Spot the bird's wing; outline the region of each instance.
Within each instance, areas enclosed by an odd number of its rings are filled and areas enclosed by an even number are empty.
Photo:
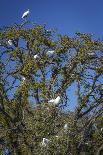
[[[25,16],[25,13],[23,13],[22,18],[26,17]]]
[[[55,106],[57,103],[58,105],[60,101],[60,97],[57,97],[54,101]]]
[[[47,54],[53,54],[55,52],[53,51],[48,51]]]
[[[22,18],[26,17],[29,13],[28,11],[27,11],[23,13]]]
[[[54,101],[54,99],[52,99],[47,102],[49,103],[53,103]]]

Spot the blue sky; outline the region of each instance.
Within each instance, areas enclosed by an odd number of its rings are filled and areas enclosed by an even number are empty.
[[[46,24],[48,28],[57,28],[59,33],[63,34],[67,34],[71,36],[74,36],[75,32],[80,31],[78,32],[87,33],[92,33],[97,38],[103,39],[103,0],[0,0],[0,27],[5,26],[11,25],[15,23],[21,23],[22,21],[21,17],[24,11],[25,11],[30,8],[30,13],[29,20],[36,23],[41,24]],[[72,96],[71,101],[71,103],[76,101],[76,98],[73,98],[74,90],[75,86],[73,86],[71,92],[70,91],[70,96]]]
[[[79,31],[85,33],[90,33],[94,34],[97,38],[99,38],[103,39],[103,31],[102,33],[103,25],[103,0],[0,0],[0,27],[4,25],[10,25],[16,22],[17,23],[21,23],[22,21],[21,16],[23,12],[29,8],[31,13],[30,12],[30,17],[29,19],[34,22],[42,24],[46,23],[48,27],[53,28],[57,28],[59,33],[71,35],[73,36],[76,31]]]

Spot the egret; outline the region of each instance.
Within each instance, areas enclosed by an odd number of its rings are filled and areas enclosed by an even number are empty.
[[[47,53],[47,55],[53,55],[54,51],[55,50],[49,50]]]
[[[47,102],[53,104],[55,105],[58,105],[60,101],[60,100],[61,99],[59,95],[56,99],[52,99]]]
[[[49,103],[54,103],[55,99],[52,99],[47,102]]]
[[[51,32],[51,30],[46,30],[46,31],[49,35]]]
[[[8,42],[8,43],[11,47],[13,44],[11,39],[9,39]]]
[[[96,54],[93,52],[89,52],[88,55],[90,56],[94,56]]]
[[[49,140],[45,138],[43,138],[42,142],[42,146],[46,147],[49,142]]]
[[[84,143],[87,145],[90,143],[86,142]]]
[[[40,57],[36,54],[35,56],[34,54],[34,59],[38,58]]]
[[[68,129],[68,125],[67,122],[64,126],[64,129],[67,130]]]
[[[22,18],[22,19],[26,18],[29,14],[30,13],[29,8],[27,11],[23,13]]]
[[[22,82],[23,82],[27,79],[25,77],[22,77]]]

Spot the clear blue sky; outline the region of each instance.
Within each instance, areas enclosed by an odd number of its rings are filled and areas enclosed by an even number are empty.
[[[29,19],[37,23],[43,24],[46,23],[48,27],[53,28],[57,28],[59,33],[65,34],[65,33],[73,36],[76,31],[79,31],[85,33],[92,33],[98,38],[100,37],[102,40],[103,38],[103,0],[0,0],[0,27],[4,25],[9,25],[15,23],[15,22],[19,23],[23,20],[21,20],[21,16],[24,11],[28,9],[30,9],[31,14]]]
[[[103,41],[103,0],[0,0],[0,27],[10,25],[14,23],[21,23],[22,21],[21,17],[23,12],[27,10],[28,9],[30,9],[30,15],[29,20],[30,20],[39,24],[43,24],[46,23],[49,29],[50,28],[56,28],[58,29],[58,33],[67,34],[73,36],[74,36],[75,32],[78,31],[84,33],[92,33],[97,38],[101,38]],[[70,96],[72,96],[71,101],[71,103],[76,101],[77,100],[73,97],[74,91],[75,86],[73,86],[71,92],[70,91]],[[73,109],[73,104],[72,107]]]

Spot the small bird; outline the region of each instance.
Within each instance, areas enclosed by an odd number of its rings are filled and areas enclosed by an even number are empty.
[[[64,126],[64,129],[67,130],[68,129],[68,125],[67,122]]]
[[[25,77],[22,77],[22,82],[23,82],[27,79]]]
[[[50,28],[49,30],[46,30],[46,31],[49,35],[51,32]]]
[[[43,138],[42,143],[41,142],[42,146],[46,147],[50,140],[46,139],[47,138]]]
[[[86,142],[84,143],[87,145],[90,143]]]
[[[60,101],[60,100],[61,99],[59,95],[56,99],[52,99],[47,102],[53,104],[55,105],[58,105]]]
[[[90,56],[94,56],[96,54],[93,52],[89,52],[88,55]]]
[[[51,32],[51,30],[46,30],[47,32]]]
[[[47,55],[53,55],[54,51],[55,50],[49,50],[47,53]]]
[[[34,59],[38,58],[40,57],[36,54],[35,56],[34,54]]]
[[[29,9],[27,11],[23,13],[22,18],[23,19],[24,19],[28,16],[30,12]]]
[[[47,102],[49,103],[54,103],[55,99],[52,99]]]
[[[11,47],[13,44],[11,39],[9,39],[8,42],[8,43]]]

